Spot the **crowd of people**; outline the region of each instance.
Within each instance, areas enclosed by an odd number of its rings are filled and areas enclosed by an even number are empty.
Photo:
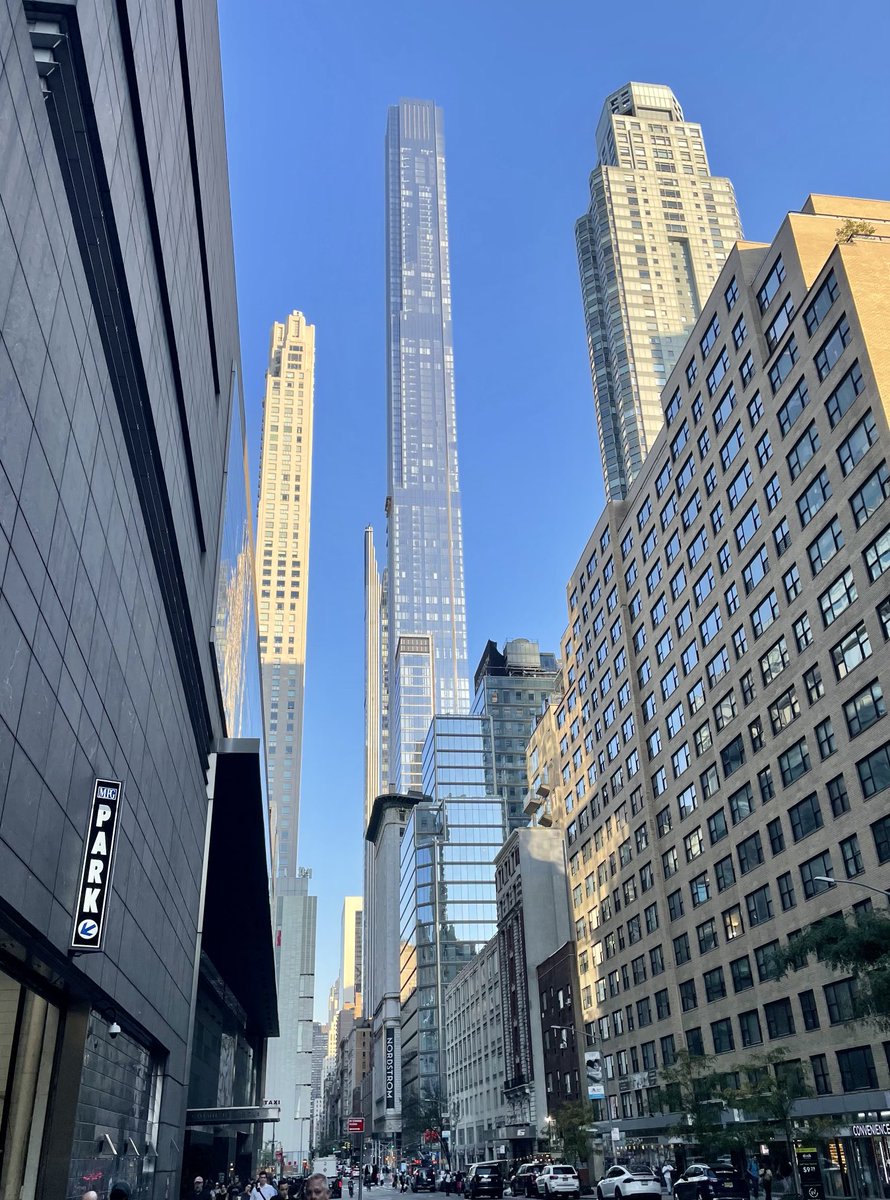
[[[236,1174],[227,1182],[212,1184],[199,1175],[194,1178],[191,1193],[187,1200],[330,1200],[329,1182],[324,1175],[314,1174],[307,1177],[282,1177],[276,1180],[270,1170],[260,1170],[255,1178],[242,1182]]]

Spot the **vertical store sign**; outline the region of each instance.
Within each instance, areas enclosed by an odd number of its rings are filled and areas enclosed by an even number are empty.
[[[800,1146],[796,1148],[796,1157],[800,1178],[803,1200],[823,1200],[824,1190],[817,1148]]]
[[[70,949],[82,952],[101,950],[107,901],[110,890],[123,784],[119,781],[96,779],[84,848],[84,856],[75,910]]]
[[[394,1027],[388,1025],[385,1029],[385,1109],[395,1109],[395,1032]]]

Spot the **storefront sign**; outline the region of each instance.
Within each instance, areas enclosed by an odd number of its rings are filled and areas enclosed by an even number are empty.
[[[111,888],[113,861],[123,784],[119,781],[96,779],[84,849],[84,857],[74,916],[71,949],[84,952],[101,950],[107,901]]]
[[[883,1136],[890,1136],[890,1122],[877,1122],[873,1123],[861,1123],[853,1124],[852,1129],[852,1136],[858,1138],[862,1137]]]
[[[796,1152],[796,1158],[801,1184],[801,1189],[803,1200],[824,1200],[824,1191],[818,1153],[816,1147],[797,1147]]]
[[[394,1027],[389,1026],[385,1028],[385,1109],[395,1109],[395,1032]]]

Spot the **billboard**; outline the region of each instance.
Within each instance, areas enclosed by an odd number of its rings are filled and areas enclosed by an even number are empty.
[[[587,1085],[588,1100],[605,1100],[605,1094],[602,1056],[600,1050],[588,1049],[585,1053],[585,1070]]]

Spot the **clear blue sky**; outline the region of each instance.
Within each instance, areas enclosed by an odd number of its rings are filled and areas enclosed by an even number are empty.
[[[890,13],[886,0],[862,0],[849,10],[820,0],[608,4],[608,0],[219,0],[244,376],[255,473],[269,327],[297,307],[317,326],[316,419],[300,858],[312,871],[319,901],[316,1014],[323,1016],[328,986],[338,972],[341,897],[362,891],[363,700],[362,530],[372,522],[383,555],[385,472],[383,145],[387,106],[404,96],[434,99],[445,111],[460,466],[462,480],[470,657],[474,667],[487,639],[526,636],[555,651],[566,620],[564,585],[602,505],[602,490],[574,245],[573,222],[586,208],[596,124],[605,95],[631,79],[672,85],[688,118],[702,123],[712,171],[734,181],[746,237],[769,241],[787,210],[798,208],[809,191],[890,198],[890,90],[887,61]]]

